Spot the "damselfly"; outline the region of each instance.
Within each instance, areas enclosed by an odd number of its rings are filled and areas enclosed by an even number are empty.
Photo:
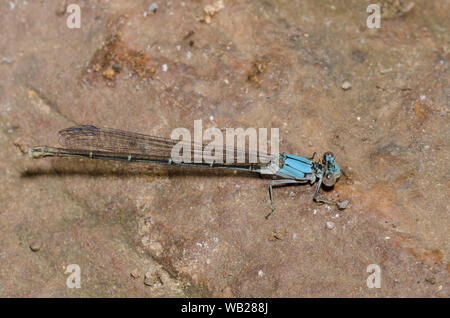
[[[277,178],[269,183],[269,192],[271,204],[271,211],[266,217],[274,212],[273,187],[302,184],[308,183],[313,184],[317,182],[313,197],[315,202],[337,205],[339,209],[345,209],[350,201],[347,200],[337,202],[320,197],[319,193],[322,183],[327,187],[333,187],[342,172],[335,159],[334,155],[330,152],[325,153],[320,161],[285,153],[262,157],[259,155],[260,160],[254,164],[249,161],[250,154],[243,149],[235,148],[231,150],[236,159],[240,154],[245,156],[245,163],[232,162],[232,163],[215,161],[203,153],[200,162],[181,161],[173,160],[173,148],[182,141],[107,128],[102,128],[89,125],[83,125],[64,129],[59,132],[59,143],[65,148],[57,148],[44,146],[34,147],[29,150],[29,156],[33,158],[54,157],[84,157],[94,159],[117,160],[129,162],[139,162],[172,165],[176,165],[241,170],[267,175],[272,175]],[[189,140],[187,147],[194,151],[203,151],[205,145],[199,146]],[[223,153],[231,151],[229,149],[222,149]]]

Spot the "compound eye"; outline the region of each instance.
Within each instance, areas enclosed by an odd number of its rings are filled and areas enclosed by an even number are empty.
[[[336,182],[336,178],[334,174],[332,173],[328,173],[324,176],[323,183],[324,185],[328,187],[332,187],[335,183]]]
[[[331,152],[327,152],[325,153],[324,153],[323,157],[323,161],[326,162],[326,157],[329,156],[333,158],[335,158],[333,153]]]

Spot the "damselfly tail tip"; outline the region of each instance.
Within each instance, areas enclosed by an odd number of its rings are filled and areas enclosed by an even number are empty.
[[[45,153],[46,152],[44,147],[34,147],[28,150],[28,155],[30,158],[37,159],[44,157]]]

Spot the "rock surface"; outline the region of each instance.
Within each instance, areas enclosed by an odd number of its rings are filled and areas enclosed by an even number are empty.
[[[96,1],[79,1],[82,13],[80,30],[67,28],[64,1],[22,1],[0,7],[0,46],[0,66],[0,297],[37,297],[121,296],[152,297],[217,296],[288,297],[321,296],[369,297],[380,296],[449,297],[449,220],[448,216],[449,126],[449,37],[448,2],[419,0],[399,11],[392,10],[379,29],[367,29],[366,1],[223,1],[223,7],[205,20],[204,8],[215,1],[157,1],[158,9],[148,15],[149,1]],[[324,226],[336,213],[337,208],[314,204],[312,197],[314,188],[307,186],[275,189],[277,211],[267,220],[263,217],[271,210],[266,181],[249,174],[197,170],[189,171],[75,159],[49,159],[37,161],[26,157],[26,148],[42,144],[57,146],[57,131],[73,124],[92,124],[169,137],[175,127],[191,128],[196,119],[202,119],[204,127],[280,127],[281,151],[307,156],[314,152],[333,151],[346,174],[325,197],[352,202],[335,218],[332,232]],[[81,270],[81,289],[67,288],[65,267],[77,263]],[[367,288],[368,265],[380,265],[382,278],[381,289]],[[28,245],[36,240],[46,247],[33,254]],[[342,82],[352,82],[352,89],[343,91]],[[136,269],[143,276],[134,279],[129,273]]]

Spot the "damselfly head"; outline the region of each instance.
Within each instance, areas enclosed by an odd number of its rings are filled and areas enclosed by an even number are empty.
[[[332,152],[326,152],[323,156],[323,163],[325,167],[325,170],[323,180],[323,184],[328,187],[332,187],[340,176],[341,172],[340,168],[336,162],[335,157]]]

